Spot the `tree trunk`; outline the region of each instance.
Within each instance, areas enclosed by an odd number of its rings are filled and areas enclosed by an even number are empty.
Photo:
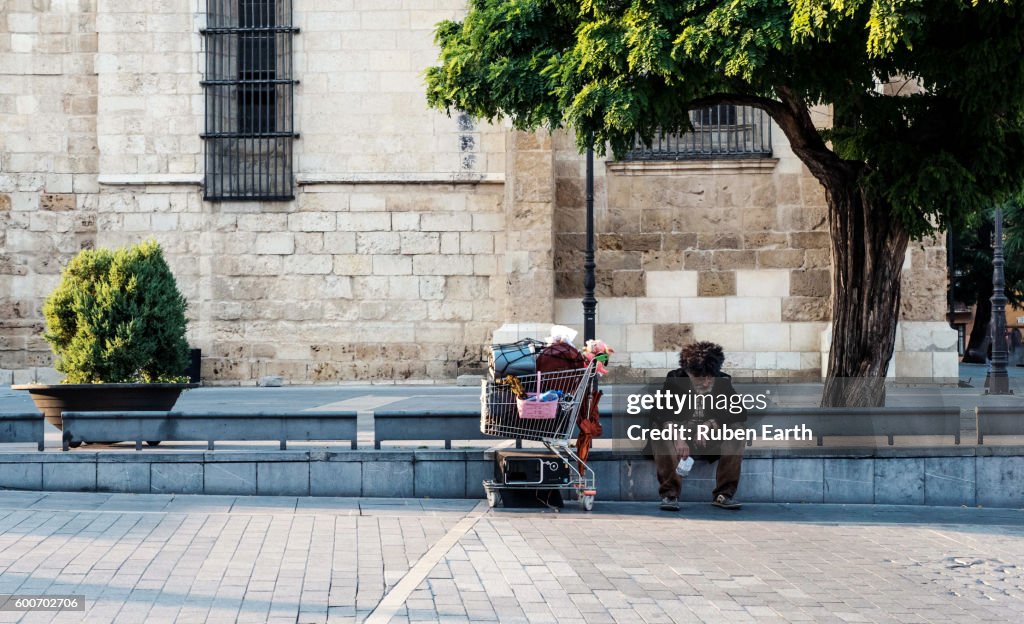
[[[971,333],[966,346],[962,361],[966,363],[986,363],[988,350],[991,343],[990,326],[992,311],[991,307],[992,285],[990,280],[977,285],[977,301]]]
[[[885,379],[894,350],[896,327],[899,317],[901,297],[901,274],[909,239],[907,230],[891,216],[887,206],[878,197],[870,197],[859,188],[856,175],[833,178],[826,187],[833,257],[832,317],[832,338],[828,372],[822,399],[822,407],[882,407],[885,402]]]

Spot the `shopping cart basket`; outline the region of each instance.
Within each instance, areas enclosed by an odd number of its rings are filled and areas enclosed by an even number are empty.
[[[553,484],[532,482],[516,482],[487,480],[483,482],[489,504],[492,508],[500,502],[500,489],[574,489],[580,502],[587,511],[591,511],[596,492],[594,471],[582,461],[570,444],[580,409],[589,409],[590,391],[595,375],[595,365],[593,361],[585,368],[527,375],[516,378],[520,388],[530,394],[538,395],[552,390],[561,391],[557,410],[550,415],[534,413],[515,392],[516,385],[507,378],[486,379],[482,382],[481,401],[481,432],[492,436],[541,442],[571,468],[568,483]]]

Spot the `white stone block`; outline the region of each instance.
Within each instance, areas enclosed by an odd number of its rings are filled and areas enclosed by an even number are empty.
[[[595,328],[596,339],[603,341],[617,351],[624,350],[623,346],[626,342],[626,333],[627,327],[619,325],[605,325],[597,324]],[[578,347],[582,350],[585,345],[582,329],[582,316],[581,320],[573,324],[569,322],[569,326],[577,328],[580,332],[575,342]]]
[[[934,378],[955,380],[959,378],[959,354],[955,351],[949,351],[947,352],[936,352],[932,353],[932,373]]]
[[[388,278],[388,298],[392,300],[418,300],[420,292],[419,276],[392,276]],[[407,301],[401,301],[400,305],[406,305]]]
[[[759,270],[736,270],[736,295],[740,297],[784,297],[790,294],[790,270],[777,270],[761,269]]]
[[[400,235],[396,232],[359,232],[356,238],[356,252],[360,254],[398,254],[400,251]]]
[[[796,352],[779,352],[777,354],[776,361],[777,369],[782,370],[801,370],[801,354]]]
[[[308,232],[317,232],[334,231],[337,227],[337,223],[335,215],[331,213],[303,212],[290,214],[288,218],[289,229],[293,231]]]
[[[821,333],[826,325],[825,323],[805,322],[791,323],[791,340],[789,350],[796,352],[812,352],[819,353],[821,349]]]
[[[374,274],[374,260],[373,256],[369,256],[352,254],[339,254],[334,257],[334,271],[335,275],[344,276],[368,276]]]
[[[387,213],[337,213],[336,218],[336,225],[338,230],[345,231],[387,231],[391,229],[391,214]],[[300,214],[311,214],[309,213],[297,213]]]
[[[633,298],[602,298],[598,303],[596,314],[597,318],[597,322],[604,324],[630,324],[638,322],[637,315],[637,300]]]
[[[822,365],[822,358],[820,353],[800,353],[799,356],[800,360],[799,361],[800,370],[808,370],[813,369],[820,370]]]
[[[412,257],[413,272],[418,275],[473,275],[473,270],[472,256],[448,255],[417,255]]]
[[[392,229],[396,231],[418,231],[420,228],[420,215],[416,213],[391,213]]]
[[[726,321],[726,304],[725,299],[717,297],[689,297],[680,299],[680,312],[679,321],[685,323],[721,323]]]
[[[284,257],[284,272],[293,274],[310,275],[328,274],[332,272],[334,264],[333,256],[329,255],[296,254]]]
[[[491,343],[494,344],[505,344],[514,342],[526,338],[532,338],[540,340],[550,334],[551,323],[505,323],[493,333]]]
[[[582,307],[579,299],[555,299],[554,303],[555,317],[555,323],[560,324],[582,323]]]
[[[731,323],[776,323],[781,321],[781,297],[731,297],[726,299],[726,322]]]
[[[630,354],[630,363],[633,368],[664,369],[668,367],[668,354],[664,352],[637,352]]]
[[[742,327],[723,323],[700,323],[693,325],[693,335],[695,340],[700,341],[709,341],[717,343],[726,351],[745,351]]]
[[[754,369],[756,366],[756,354],[751,352],[727,352],[725,362],[723,368],[727,371],[735,369]]]
[[[289,255],[295,252],[294,236],[291,233],[279,232],[273,233],[261,233],[256,236],[253,252],[259,254],[266,254]]]
[[[642,323],[676,323],[680,322],[680,312],[679,299],[671,298],[638,298],[636,301],[636,321]]]
[[[472,231],[472,215],[467,213],[428,213],[421,216],[421,229],[424,231],[442,231],[446,232],[457,231]]]
[[[494,236],[489,233],[467,232],[460,235],[460,249],[462,254],[490,254],[494,252]]]
[[[406,256],[373,256],[373,273],[377,275],[405,275],[412,274],[413,262],[412,257]]]
[[[774,352],[760,352],[755,354],[755,368],[759,370],[775,370],[777,367],[777,354]]]
[[[324,251],[334,254],[356,254],[356,233],[352,232],[324,232]]]
[[[921,378],[925,379],[933,377],[933,354],[929,352],[899,352],[894,355],[895,365],[889,367],[895,371],[896,378]]]
[[[780,323],[748,323],[743,326],[745,349],[755,352],[788,350],[790,343],[790,324]]]
[[[440,237],[438,233],[430,232],[403,232],[400,233],[400,248],[402,254],[438,254],[440,245]]]
[[[441,276],[419,276],[420,290],[420,298],[424,300],[440,300],[444,299],[445,278]]]
[[[902,333],[902,351],[947,351],[956,349],[958,333],[945,322],[925,322],[903,321],[899,325]]]
[[[626,331],[626,340],[623,346],[612,344],[612,347],[619,351],[632,352],[636,352],[653,351],[653,326],[648,324],[631,324],[625,325]]]
[[[685,297],[697,297],[697,285],[698,273],[694,271],[646,271],[646,291],[647,297],[656,298]]]
[[[350,210],[354,212],[371,212],[384,211],[386,207],[386,203],[384,198],[378,195],[359,193],[353,194],[350,198]]]

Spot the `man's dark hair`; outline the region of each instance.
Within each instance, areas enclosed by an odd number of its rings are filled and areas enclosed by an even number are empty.
[[[690,376],[705,377],[714,377],[720,374],[725,358],[722,346],[709,341],[701,341],[685,345],[681,350],[679,356],[679,362],[682,369]]]

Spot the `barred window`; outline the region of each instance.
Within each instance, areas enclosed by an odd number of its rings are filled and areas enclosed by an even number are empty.
[[[625,155],[627,160],[671,160],[768,157],[772,154],[770,117],[762,110],[746,106],[719,105],[690,111],[690,118],[694,130],[680,134],[659,133],[655,136],[650,147],[646,146],[638,135],[633,149]]]
[[[205,99],[205,127],[203,136],[205,147],[205,199],[212,201],[241,200],[290,200],[294,198],[292,167],[292,143],[295,138],[293,100],[295,80],[292,75],[292,36],[299,31],[292,24],[292,0],[207,0],[207,26],[202,32],[205,42],[205,78],[202,83]]]

